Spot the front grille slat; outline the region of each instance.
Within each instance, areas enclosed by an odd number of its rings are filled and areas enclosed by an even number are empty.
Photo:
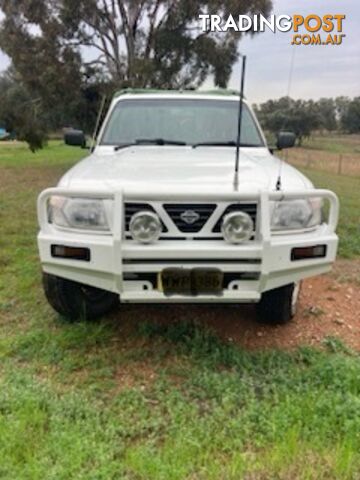
[[[221,233],[221,228],[224,217],[229,213],[241,211],[249,214],[256,227],[257,215],[257,203],[234,203],[227,206],[218,219],[212,229],[210,224],[210,230],[204,228],[208,221],[215,211],[217,207],[216,203],[206,204],[208,203],[164,203],[162,206],[180,233],[187,234],[199,234],[192,236],[193,240],[209,239],[208,240],[222,238]],[[125,231],[129,233],[129,227],[132,216],[139,211],[147,211],[156,212],[155,208],[149,203],[139,202],[125,202]],[[177,236],[166,236],[161,239],[181,240],[185,240],[185,237]],[[169,234],[169,230],[162,221],[163,233]],[[192,214],[193,218],[192,224],[186,221],[186,217],[190,218]]]
[[[187,233],[196,233],[200,232],[207,222],[210,217],[216,209],[216,204],[164,204],[163,206],[165,210],[178,229],[182,232]],[[195,219],[192,223],[188,223],[181,217],[187,214],[190,218],[192,213]]]

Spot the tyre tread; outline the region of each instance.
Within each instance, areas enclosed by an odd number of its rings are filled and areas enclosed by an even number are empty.
[[[117,294],[109,292],[105,297],[102,302],[94,303],[90,302],[83,294],[80,283],[75,282],[49,274],[43,272],[43,286],[46,298],[53,309],[63,316],[71,320],[75,320],[82,319],[86,320],[95,319],[103,315],[115,307],[119,302]]]
[[[257,317],[260,322],[273,325],[280,324],[286,324],[292,319],[291,306],[291,301],[294,288],[294,284],[289,284],[263,293],[261,300],[257,305]]]

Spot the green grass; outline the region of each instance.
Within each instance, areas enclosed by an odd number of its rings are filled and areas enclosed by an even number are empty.
[[[90,151],[74,147],[63,146],[65,145],[62,141],[50,141],[48,145],[42,149],[32,153],[24,143],[20,142],[7,143],[5,144],[0,143],[0,166],[7,167],[11,167],[40,166],[38,167],[49,166],[65,167],[74,163],[87,155]]]
[[[313,135],[304,141],[302,146],[308,149],[328,151],[329,152],[339,154],[360,154],[360,135],[356,134],[350,135],[343,135],[336,133],[331,134]]]
[[[43,298],[36,243],[35,199],[40,190],[50,185],[84,152],[50,143],[50,147],[33,155],[21,146],[12,147],[0,146],[0,476],[4,480],[70,479],[181,480],[235,479],[357,479],[360,471],[360,358],[336,338],[325,339],[323,352],[305,347],[292,352],[273,351],[249,352],[220,340],[191,317],[179,322],[152,323],[135,313],[131,322],[121,321],[121,312],[96,323],[67,324],[52,311]],[[319,186],[334,188],[341,196],[343,208],[340,232],[349,232],[350,239],[357,236],[348,226],[357,220],[355,179],[307,172]],[[342,250],[351,257],[357,254],[358,243],[342,240]]]
[[[305,478],[324,479],[355,478],[360,466],[360,419],[358,412],[360,405],[360,365],[358,356],[339,349],[339,342],[326,353],[304,348],[294,353],[275,352],[250,353],[223,343],[200,326],[188,323],[159,326],[142,322],[128,339],[119,338],[116,324],[109,322],[98,325],[59,325],[54,329],[46,322],[39,330],[17,333],[18,341],[8,345],[2,360],[0,399],[0,478],[149,479],[237,479],[246,474],[251,478]],[[133,367],[139,369],[139,379],[134,378],[131,385],[120,385],[116,372]],[[144,359],[155,376],[151,382],[141,375]],[[121,348],[132,340],[131,351]]]
[[[303,140],[301,147],[305,149],[314,150],[318,150],[335,154],[348,154],[356,156],[360,154],[360,134],[340,134],[336,132],[332,133],[326,133],[322,134],[316,133]],[[269,145],[276,145],[276,135],[268,131],[264,131]]]

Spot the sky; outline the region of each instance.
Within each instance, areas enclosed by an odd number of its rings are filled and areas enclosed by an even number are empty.
[[[273,0],[273,13],[277,15],[285,14],[292,15],[296,13],[301,15],[316,14],[321,16],[325,14],[345,14],[346,18],[343,24],[343,31],[346,35],[342,45],[291,46],[292,32],[278,32],[274,34],[270,31],[259,33],[252,37],[246,36],[240,41],[239,48],[241,53],[247,55],[247,70],[245,90],[246,96],[251,103],[258,103],[290,94],[292,98],[316,99],[324,97],[347,96],[351,97],[360,95],[360,40],[358,29],[360,22],[360,0]],[[233,74],[229,83],[229,88],[239,89],[240,65],[236,64],[233,70]],[[0,71],[6,69],[10,60],[0,51]],[[212,80],[210,77],[205,83],[204,88],[212,87]],[[290,76],[292,60],[294,65]]]
[[[351,97],[360,95],[360,39],[359,34],[360,12],[360,0],[273,0],[273,13],[277,15],[286,14],[291,15],[296,14],[303,15],[316,14],[320,16],[327,14],[345,14],[346,18],[343,24],[343,32],[346,36],[342,45],[311,45],[291,46],[292,32],[278,32],[274,34],[270,31],[259,33],[253,37],[244,37],[239,44],[239,51],[247,56],[247,72],[245,90],[245,94],[251,103],[259,103],[268,99],[278,98],[288,93],[291,64],[293,55],[293,71],[290,84],[290,96],[294,98],[315,99],[323,97],[347,96]],[[231,88],[239,89],[240,79],[240,65],[236,65],[233,70],[233,74],[229,84]],[[208,85],[212,82],[209,78]]]

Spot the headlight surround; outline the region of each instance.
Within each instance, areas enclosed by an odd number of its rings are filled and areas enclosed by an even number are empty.
[[[221,229],[225,240],[230,243],[234,244],[238,244],[244,242],[248,240],[252,237],[254,230],[254,223],[251,217],[247,213],[239,211],[240,212],[233,212],[228,214],[224,217]]]
[[[322,223],[322,200],[319,198],[313,198],[311,199],[303,199],[284,201],[274,202],[273,204],[271,220],[271,230],[274,231],[299,230],[314,227]]]
[[[157,214],[153,212],[147,211],[140,211],[133,215],[130,221],[129,229],[132,236],[134,240],[144,244],[148,244],[156,242],[159,238],[162,231],[162,224]]]
[[[83,230],[102,231],[110,231],[110,226],[106,209],[105,200],[101,199],[79,198],[55,196],[52,196],[49,201],[48,209],[49,221],[59,227],[70,228]]]

